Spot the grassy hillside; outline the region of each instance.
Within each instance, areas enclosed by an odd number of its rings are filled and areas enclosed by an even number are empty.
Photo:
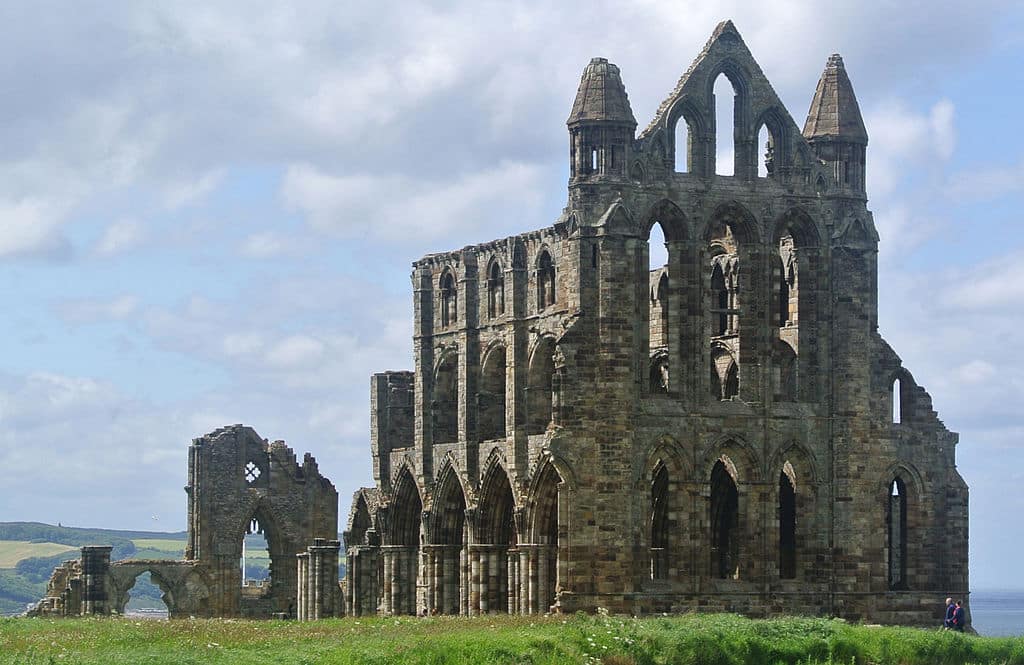
[[[317,663],[328,664],[531,664],[653,665],[657,664],[756,665],[872,664],[877,665],[942,665],[993,664],[1024,665],[1024,638],[985,638],[935,630],[857,626],[835,620],[800,618],[757,621],[726,614],[641,619],[578,615],[574,617],[458,617],[343,619],[310,623],[201,620],[157,621],[102,619],[52,621],[29,619],[0,619],[0,663],[70,663],[114,665],[142,663],[212,664],[216,665]]]
[[[14,568],[20,560],[31,558],[44,558],[64,554],[69,554],[73,556],[80,550],[66,544],[12,540],[8,541],[0,540],[0,569],[7,568]]]
[[[54,568],[63,561],[78,557],[82,545],[109,545],[113,547],[112,559],[116,561],[127,558],[178,559],[183,555],[186,532],[169,532],[125,531],[57,526],[30,522],[0,522],[0,615],[21,613],[29,603],[39,600],[45,592],[46,584]],[[148,582],[148,574],[134,590],[132,607],[162,607],[159,590]]]

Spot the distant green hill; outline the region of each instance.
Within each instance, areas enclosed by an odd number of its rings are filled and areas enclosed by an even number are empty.
[[[182,557],[187,536],[186,532],[133,531],[57,526],[34,522],[0,522],[0,559],[8,567],[0,567],[0,614],[21,613],[27,604],[39,600],[45,592],[47,582],[54,568],[63,561],[78,558],[78,548],[85,545],[108,545],[113,547],[111,558],[115,561],[131,558],[162,559],[178,559]],[[149,606],[159,605],[160,592],[148,582],[148,574],[145,580],[141,580],[133,593],[133,600],[137,596]]]

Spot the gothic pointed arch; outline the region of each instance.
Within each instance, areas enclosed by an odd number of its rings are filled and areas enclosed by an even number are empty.
[[[459,359],[457,351],[449,349],[442,352],[434,370],[433,393],[433,399],[431,403],[433,442],[438,443],[444,443],[457,441],[459,437],[459,419],[458,415],[459,389]]]
[[[489,318],[495,318],[505,314],[505,289],[504,270],[498,255],[493,255],[488,262],[486,277],[487,311]]]
[[[765,150],[764,156],[767,173],[771,175],[778,173],[781,169],[789,167],[792,161],[790,154],[791,134],[792,133],[787,113],[778,106],[770,106],[761,110],[754,122],[753,136],[757,137],[762,126],[767,129],[768,139],[768,145],[756,145],[755,158],[761,150]],[[756,165],[752,165],[752,172],[757,172]]]
[[[502,342],[493,342],[485,351],[481,365],[481,375],[477,397],[478,415],[478,427],[481,441],[494,440],[506,437],[506,362],[507,350]]]
[[[479,520],[479,542],[514,547],[518,541],[514,516],[516,506],[511,482],[503,465],[498,460],[488,465],[482,480],[478,504]]]
[[[465,525],[466,503],[466,495],[460,477],[453,464],[448,463],[444,466],[435,485],[431,505],[431,529],[430,540],[431,544],[454,545],[462,546]]]
[[[534,345],[530,357],[528,368],[527,393],[527,434],[543,434],[552,420],[552,411],[555,339],[552,335],[545,335],[540,337]]]
[[[441,274],[438,284],[438,292],[440,296],[441,326],[447,327],[455,324],[458,319],[458,281],[454,270],[449,267],[445,267]]]
[[[565,501],[562,475],[558,471],[554,463],[549,459],[539,467],[531,484],[531,492],[528,501],[530,541],[536,553],[536,604],[531,608],[533,613],[546,613],[555,602],[559,581],[559,565],[563,560],[564,543],[562,538],[565,526],[560,521],[563,512],[561,504]]]
[[[666,242],[676,242],[685,241],[689,236],[686,216],[676,203],[668,199],[661,199],[653,204],[644,216],[642,226],[640,230],[644,239],[650,239],[651,230],[655,224],[660,225]]]
[[[704,138],[708,133],[708,121],[699,104],[695,103],[694,99],[688,95],[675,99],[668,113],[667,128],[667,135],[672,137],[671,146],[672,160],[676,167],[676,172],[693,173],[699,175],[704,174]],[[685,162],[685,170],[678,168]],[[685,137],[685,142],[679,140]]]
[[[727,579],[738,579],[741,573],[740,550],[740,541],[742,537],[742,523],[737,472],[728,455],[722,455],[712,466],[709,481],[710,568],[712,577]]]
[[[418,548],[420,541],[420,535],[421,515],[423,510],[422,493],[409,467],[403,465],[396,475],[388,513],[389,521],[388,530],[389,544]]]
[[[554,305],[557,299],[556,270],[555,263],[549,248],[545,246],[539,250],[535,264],[536,284],[537,294],[536,299],[538,311],[542,311],[548,307]]]

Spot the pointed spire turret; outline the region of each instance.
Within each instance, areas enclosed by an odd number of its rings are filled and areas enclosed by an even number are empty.
[[[837,185],[843,189],[851,189],[860,194],[865,192],[865,164],[868,136],[853,88],[840,55],[833,53],[829,58],[824,71],[818,83],[803,130],[803,135],[814,148],[818,158],[831,166]]]
[[[626,91],[621,79],[619,68],[604,58],[593,58],[584,70],[570,115],[567,121],[571,144],[571,164],[570,172],[572,181],[614,178],[624,178],[627,173],[626,164],[631,149],[637,123],[631,109]]]
[[[637,123],[632,113],[627,94],[621,79],[619,68],[604,58],[593,58],[583,72],[571,113],[567,123],[570,127],[577,123],[589,121],[604,121],[625,123],[635,127]]]
[[[808,139],[826,137],[837,138],[867,144],[868,137],[852,85],[846,72],[842,58],[839,54],[832,54],[819,81],[802,134]]]

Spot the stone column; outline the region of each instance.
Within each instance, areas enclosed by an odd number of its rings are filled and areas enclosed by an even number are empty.
[[[468,546],[464,545],[459,555],[459,574],[460,578],[459,593],[459,602],[460,614],[465,616],[469,614],[470,596],[469,590],[470,572]]]
[[[480,602],[480,562],[479,551],[476,546],[471,546],[469,553],[470,591],[469,596],[469,615],[475,615],[479,614]]]
[[[538,606],[538,551],[536,546],[530,546],[528,550],[528,583],[529,587],[528,596],[528,605],[527,614],[536,614]]]
[[[86,546],[81,548],[81,562],[83,574],[82,615],[106,615],[110,613],[107,579],[110,565],[111,546]]]
[[[507,610],[510,615],[517,613],[518,609],[518,578],[517,580],[519,555],[517,551],[509,549],[506,554],[507,566]]]
[[[478,595],[479,593],[479,613],[484,615],[488,614],[490,607],[490,553],[489,548],[479,548],[477,555],[479,562]]]
[[[550,582],[548,571],[548,566],[549,546],[539,545],[537,548],[537,606],[537,613],[542,614],[546,613],[548,609],[548,600],[550,596],[549,589]]]
[[[382,547],[383,567],[382,612],[386,615],[391,615],[393,612],[393,606],[392,602],[393,596],[392,580],[393,570],[393,550],[389,547]]]
[[[309,552],[303,552],[296,555],[297,563],[297,587],[296,610],[296,619],[300,621],[304,621],[308,620],[308,614],[306,606],[306,599],[308,583],[309,559]]]

